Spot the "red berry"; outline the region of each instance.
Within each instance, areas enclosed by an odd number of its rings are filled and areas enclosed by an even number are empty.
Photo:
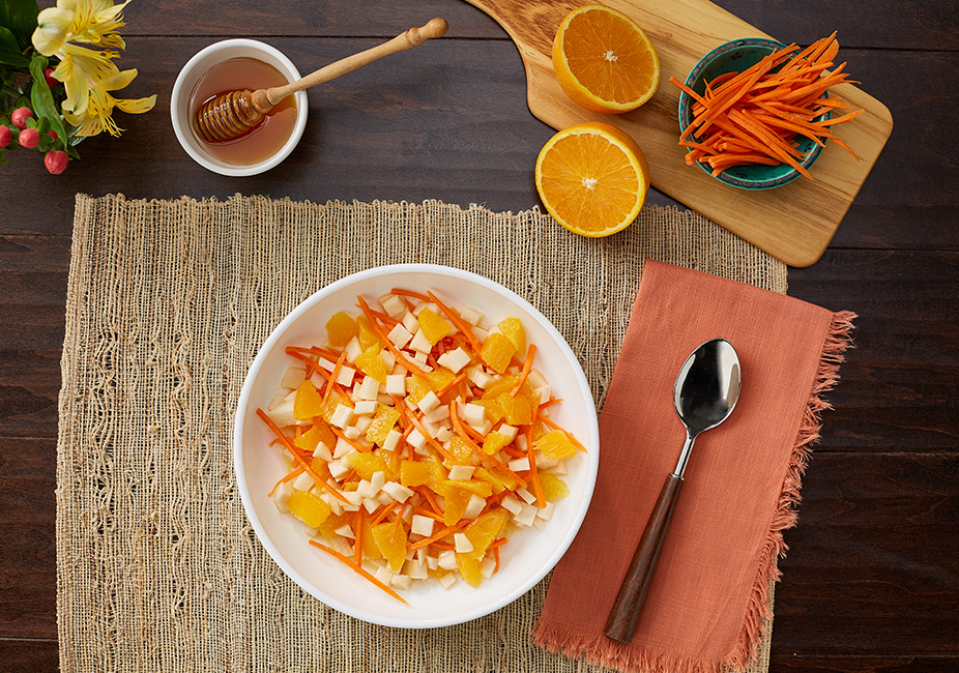
[[[28,149],[32,149],[38,146],[40,135],[36,128],[27,128],[20,132],[18,141],[21,146]]]
[[[53,68],[46,68],[43,73],[49,88],[54,88],[60,82],[52,76]]]
[[[51,130],[52,131],[48,131],[48,135],[55,141],[59,139],[57,134],[56,132]]]
[[[0,125],[0,149],[7,147],[11,143],[12,134],[11,130],[8,126],[4,125]]]
[[[45,155],[44,163],[48,171],[52,174],[57,175],[63,172],[67,167],[69,160],[65,151],[50,151]]]
[[[13,124],[18,128],[22,130],[26,128],[26,119],[34,117],[32,111],[26,107],[22,107],[13,111],[11,116]]]

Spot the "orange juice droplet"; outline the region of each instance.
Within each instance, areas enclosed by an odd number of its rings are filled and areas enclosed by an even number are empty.
[[[194,129],[194,136],[206,152],[225,163],[241,166],[259,163],[274,155],[287,141],[292,133],[296,118],[295,96],[291,95],[280,102],[249,132],[237,138],[225,141],[209,142],[199,137]],[[203,74],[191,94],[189,109],[194,117],[201,106],[218,95],[245,89],[253,91],[288,84],[286,78],[273,66],[253,58],[232,58],[217,64]]]

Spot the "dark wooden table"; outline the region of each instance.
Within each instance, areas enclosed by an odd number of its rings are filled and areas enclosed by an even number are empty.
[[[127,51],[120,64],[141,71],[128,95],[159,94],[156,110],[142,117],[116,115],[126,132],[121,140],[100,137],[81,145],[83,159],[58,177],[47,175],[37,154],[18,153],[0,172],[0,672],[41,672],[57,670],[55,479],[58,393],[74,194],[121,192],[132,198],[225,197],[238,192],[304,200],[441,200],[516,212],[538,204],[532,175],[536,154],[553,132],[526,109],[524,73],[517,50],[493,20],[461,0],[339,2],[206,0],[202,2],[133,3],[127,10]],[[719,4],[775,37],[804,44],[838,29],[844,58],[863,88],[890,107],[895,120],[894,134],[824,257],[811,268],[789,270],[789,294],[831,308],[857,311],[856,349],[849,356],[805,480],[799,526],[785,534],[790,549],[777,593],[771,671],[937,673],[959,670],[959,299],[959,4],[954,0],[719,0]],[[247,36],[264,39],[287,53],[303,73],[378,42],[434,16],[445,16],[453,27],[446,38],[337,80],[311,96],[310,124],[300,148],[282,166],[258,178],[228,179],[203,171],[178,147],[169,120],[169,98],[178,70],[196,51],[220,38]],[[649,202],[673,203],[655,192]]]

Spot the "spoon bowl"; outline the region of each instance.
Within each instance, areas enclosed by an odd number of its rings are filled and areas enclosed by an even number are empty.
[[[653,574],[679,493],[684,473],[695,439],[700,433],[715,427],[727,419],[735,407],[741,389],[741,369],[737,353],[731,344],[724,339],[712,339],[702,344],[689,355],[680,369],[673,391],[675,409],[686,430],[687,437],[673,472],[668,475],[611,610],[604,631],[605,635],[612,640],[624,643],[631,641]]]

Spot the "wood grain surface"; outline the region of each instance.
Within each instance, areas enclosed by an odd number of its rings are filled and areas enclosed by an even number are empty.
[[[497,19],[517,45],[526,70],[528,106],[534,115],[558,130],[586,121],[606,121],[626,131],[640,144],[650,164],[652,185],[792,266],[805,267],[817,261],[835,233],[892,132],[892,118],[884,103],[849,83],[831,89],[855,108],[866,110],[856,123],[843,126],[839,135],[859,155],[855,157],[833,143],[827,145],[811,172],[815,180],[801,179],[773,190],[753,191],[733,189],[683,161],[686,150],[678,146],[677,109],[680,91],[668,81],[673,76],[682,82],[701,57],[727,41],[749,37],[771,37],[789,43],[791,38],[767,34],[708,0],[606,0],[608,4],[638,21],[659,55],[661,71],[660,87],[652,99],[636,111],[621,115],[590,114],[571,101],[558,84],[551,64],[551,45],[558,26],[567,13],[583,3],[576,0],[468,0]]]
[[[121,192],[132,198],[227,197],[237,192],[307,200],[441,200],[516,212],[538,205],[532,173],[537,152],[554,132],[527,109],[525,68],[513,41],[491,17],[463,0],[421,0],[415,4],[370,0],[361,12],[350,2],[219,0],[134,4],[127,6],[123,66],[140,69],[129,97],[158,93],[157,109],[143,116],[118,115],[123,138],[96,138],[81,145],[82,158],[58,177],[47,175],[37,154],[18,152],[0,175],[0,673],[49,673],[57,670],[55,503],[57,408],[74,194]],[[954,0],[719,0],[719,5],[764,33],[803,45],[838,29],[844,55],[865,90],[889,107],[897,127],[822,258],[807,268],[789,270],[789,294],[832,309],[857,311],[856,349],[849,353],[804,481],[799,525],[784,534],[789,548],[777,591],[771,669],[775,673],[952,673],[959,670],[959,323],[959,99],[959,7]],[[446,37],[370,66],[310,93],[310,125],[296,153],[274,171],[249,179],[228,179],[199,169],[177,145],[169,120],[169,96],[179,68],[201,48],[223,37],[255,37],[279,47],[305,72],[376,44],[435,16],[444,16],[452,27]],[[677,201],[653,189],[649,202],[674,205]]]

